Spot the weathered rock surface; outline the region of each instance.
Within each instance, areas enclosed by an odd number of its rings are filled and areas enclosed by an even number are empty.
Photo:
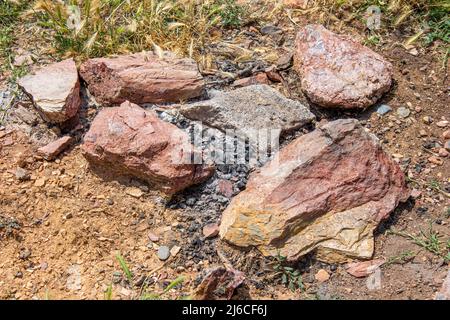
[[[385,93],[391,88],[393,68],[383,57],[355,41],[348,36],[335,34],[321,25],[308,25],[297,34],[294,61],[295,70],[301,75],[301,85],[303,90],[312,102],[324,107],[355,108],[365,108],[372,105]]]
[[[221,238],[233,244],[243,247],[256,246],[265,255],[275,256],[279,253],[293,261],[314,250],[319,260],[330,262],[345,262],[349,258],[371,258],[374,249],[373,232],[381,220],[385,219],[400,201],[405,201],[409,195],[401,169],[383,150],[374,136],[365,132],[357,120],[348,119],[329,122],[311,133],[298,138],[281,150],[275,158],[250,176],[246,190],[235,197],[223,214],[220,229]]]
[[[238,136],[243,138],[254,137],[254,130],[267,129],[279,129],[282,133],[287,131],[296,129],[312,121],[315,117],[307,107],[296,101],[288,99],[276,90],[267,85],[252,85],[227,92],[212,90],[210,94],[211,99],[190,104],[181,107],[180,112],[187,118],[193,120],[200,121],[208,126],[218,129],[224,132],[227,130],[235,130]]]
[[[72,143],[73,139],[72,137],[68,136],[64,136],[52,142],[47,145],[42,147],[37,150],[38,154],[48,161],[50,161],[54,159]]]
[[[39,147],[44,146],[48,144],[57,139],[58,139],[58,135],[52,130],[49,127],[42,118],[36,108],[35,108],[30,105],[26,107],[20,104],[11,109],[7,112],[5,121],[10,127],[22,132],[29,136],[33,144]]]
[[[80,86],[76,64],[71,58],[63,61],[46,66],[41,69],[34,74],[31,74],[19,79],[18,84],[31,98],[36,108],[45,120],[52,123],[61,123],[75,116],[79,109],[81,104],[80,93]]]
[[[437,294],[436,293],[435,300],[450,300],[450,269],[449,269],[446,277],[439,292]]]
[[[109,58],[97,58],[86,61],[80,68],[80,74],[87,84],[89,90],[99,103],[110,105],[119,104],[127,100],[136,104],[176,102],[200,96],[204,87],[204,81],[194,60],[177,58],[168,52],[162,58],[152,53],[136,53],[138,54],[125,55]]]
[[[194,294],[194,300],[230,300],[232,297],[236,289],[244,282],[245,276],[243,272],[233,269],[229,269],[222,267],[217,267],[207,271],[206,275],[196,290]]]
[[[119,107],[106,108],[100,111],[94,120],[89,131],[86,135],[82,147],[83,154],[91,164],[102,166],[122,174],[132,175],[147,181],[166,193],[171,194],[181,190],[193,184],[201,182],[214,173],[214,167],[205,165],[186,163],[185,159],[197,152],[190,143],[186,134],[175,126],[160,120],[153,111],[147,111],[138,106],[127,101]]]
[[[382,259],[377,259],[373,260],[360,262],[356,262],[350,263],[346,265],[346,271],[353,276],[358,278],[365,277],[369,276],[371,274],[378,268],[386,262],[386,260]]]

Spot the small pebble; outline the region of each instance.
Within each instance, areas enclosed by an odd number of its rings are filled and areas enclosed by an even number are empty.
[[[127,188],[125,192],[129,195],[136,198],[140,198],[143,195],[143,191],[141,189],[134,187],[129,187],[131,188]]]
[[[444,128],[448,126],[449,122],[450,121],[440,121],[435,124],[439,127]]]
[[[181,249],[182,248],[178,246],[174,246],[170,249],[170,253],[172,256],[176,256],[179,252]]]
[[[64,219],[66,219],[67,220],[72,218],[73,216],[73,214],[71,213],[66,213],[64,217]]]
[[[427,132],[426,131],[422,129],[422,130],[419,131],[419,135],[420,137],[424,137],[428,136]]]
[[[18,167],[15,172],[16,178],[21,181],[26,181],[30,179],[30,175],[27,170],[26,170],[22,168]]]
[[[265,25],[267,26],[263,26],[260,30],[261,34],[266,35],[270,35],[283,32],[282,31],[282,29],[273,25]]]
[[[24,260],[28,259],[31,255],[31,251],[27,249],[24,249],[20,251],[19,256],[20,259]]]
[[[40,177],[42,178],[37,179],[34,184],[34,186],[38,187],[42,187],[45,186],[46,182],[46,181],[45,177]]]
[[[424,116],[422,119],[425,124],[431,124],[433,121],[433,119],[429,116]]]
[[[411,113],[409,109],[405,107],[401,107],[397,109],[397,114],[402,118],[407,118],[410,114]]]
[[[150,232],[148,233],[149,239],[153,242],[158,242],[160,238],[159,237],[158,235],[152,232]]]
[[[442,157],[448,157],[449,153],[445,148],[440,148],[439,151],[439,156]]]
[[[206,238],[211,238],[216,237],[219,233],[219,226],[216,224],[214,223],[210,223],[212,224],[208,224],[203,227],[203,234],[205,237]]]
[[[160,246],[157,253],[158,258],[163,261],[167,260],[170,256],[170,251],[169,247],[165,246]]]
[[[320,283],[321,283],[325,282],[329,280],[330,276],[326,270],[322,269],[320,269],[315,275],[315,279]]]
[[[377,113],[381,115],[383,115],[391,111],[392,111],[392,109],[389,105],[383,104],[381,105],[377,108]]]

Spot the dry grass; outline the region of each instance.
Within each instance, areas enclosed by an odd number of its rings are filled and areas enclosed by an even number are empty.
[[[50,49],[40,53],[66,57],[74,57],[78,60],[94,57],[148,50],[170,50],[181,56],[190,56],[197,60],[203,69],[208,69],[217,52],[209,52],[210,44],[219,42],[229,34],[228,29],[240,30],[245,24],[252,23],[256,26],[283,20],[293,22],[299,16],[314,17],[315,22],[340,28],[344,26],[366,31],[366,45],[381,46],[394,31],[404,46],[438,44],[445,49],[448,57],[450,32],[449,3],[442,0],[309,0],[306,8],[292,10],[284,8],[282,0],[257,0],[239,1],[250,5],[238,4],[236,0],[39,0],[32,1],[18,0],[1,0],[7,2],[28,3],[30,8],[22,17],[21,25],[26,23],[32,26],[33,32],[26,32],[25,36],[43,38]],[[378,5],[382,12],[382,28],[378,30],[365,29],[366,9],[372,5]],[[253,59],[254,55],[242,49],[237,60]],[[10,37],[4,37],[3,51],[9,50],[12,41]],[[276,60],[275,54],[271,59],[262,58],[268,61]],[[17,25],[17,15],[13,19]]]
[[[45,30],[45,35],[51,39],[58,53],[64,56],[73,56],[81,59],[112,54],[134,52],[145,50],[169,50],[181,55],[197,58],[204,53],[205,44],[219,37],[224,29],[240,27],[249,16],[245,7],[236,4],[235,0],[207,0],[203,1],[193,0],[172,1],[168,0],[93,0],[75,1],[37,0],[32,10],[27,13],[27,17],[34,17]]]
[[[319,17],[319,22],[325,24],[358,24],[365,25],[367,14],[367,9],[371,6],[376,6],[380,8],[381,12],[381,32],[391,33],[395,31],[401,31],[408,36],[405,39],[405,45],[410,45],[414,43],[418,40],[423,40],[423,44],[428,45],[438,40],[447,47],[450,41],[450,2],[443,0],[331,0],[308,0],[308,7],[304,10],[296,10],[304,14],[316,13]]]

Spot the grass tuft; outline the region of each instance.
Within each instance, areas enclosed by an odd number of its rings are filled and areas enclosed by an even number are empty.
[[[276,275],[281,277],[281,283],[292,291],[294,292],[297,288],[304,292],[305,289],[302,278],[300,270],[297,270],[290,266],[286,265],[287,258],[278,253],[274,262],[274,270],[276,273]]]
[[[437,232],[433,230],[431,222],[430,226],[427,231],[420,230],[419,234],[415,235],[408,233],[399,232],[391,230],[389,233],[403,237],[410,240],[415,244],[421,247],[437,256],[442,257],[446,262],[450,262],[450,239],[448,239],[445,245],[441,240],[441,235]]]
[[[148,293],[146,292],[141,295],[140,300],[162,300],[167,293],[172,289],[180,285],[185,281],[185,277],[184,276],[180,276],[175,279],[175,280],[171,281],[161,294],[155,293]],[[183,295],[176,299],[179,300],[189,300],[192,298],[189,296],[185,296]]]
[[[28,1],[20,1],[4,0],[0,0],[0,72],[4,72],[7,70],[15,69],[12,64],[13,58],[13,52],[12,47],[14,43],[15,39],[14,31],[15,27],[20,20],[19,17],[22,12],[26,9],[28,5]]]
[[[126,277],[130,284],[132,284],[133,276],[130,270],[129,269],[127,264],[123,257],[122,257],[120,253],[116,255],[116,257]]]

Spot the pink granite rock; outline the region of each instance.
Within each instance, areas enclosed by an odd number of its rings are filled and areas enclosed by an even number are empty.
[[[347,36],[335,34],[321,25],[307,25],[297,34],[294,61],[295,70],[301,75],[301,87],[312,102],[324,107],[335,108],[365,108],[371,106],[385,93],[391,88],[393,69],[392,65],[381,56]]]

